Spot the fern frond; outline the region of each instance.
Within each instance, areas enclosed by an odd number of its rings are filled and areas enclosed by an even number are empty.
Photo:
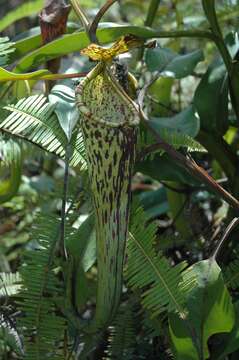
[[[23,348],[22,341],[19,335],[15,326],[14,321],[12,321],[11,317],[6,314],[3,311],[0,315],[0,355],[4,356],[5,349],[7,345],[11,350],[20,355],[23,355]]]
[[[9,296],[14,295],[18,293],[21,287],[20,280],[21,282],[21,279],[19,273],[2,273],[4,272],[0,273],[0,298]]]
[[[0,170],[1,174],[0,191],[0,204],[10,200],[14,196],[15,196],[18,191],[21,182],[22,168],[22,151],[20,145],[15,141],[11,139],[6,141],[0,138]],[[10,174],[7,176],[6,178],[6,174]]]
[[[43,95],[36,95],[25,98],[18,101],[16,105],[13,104],[5,106],[4,108],[12,113],[0,124],[0,129],[1,129],[11,134],[14,134],[22,138],[26,138],[32,142],[37,144],[49,151],[61,155],[64,151],[64,145],[66,141],[64,133],[59,124],[56,116],[54,112],[54,107],[48,103]]]
[[[109,343],[106,351],[107,357],[104,359],[111,360],[123,359],[126,360],[133,360],[133,354],[135,350],[136,342],[136,325],[133,312],[131,311],[133,310],[131,305],[127,303],[122,305],[118,312],[112,325],[109,329],[110,334],[108,340]]]
[[[182,271],[186,268],[186,263],[181,263],[172,267],[167,259],[161,255],[157,255],[154,246],[156,229],[156,225],[152,223],[146,226],[146,217],[142,208],[138,208],[134,215],[133,224],[132,224],[130,237],[127,244],[128,256],[128,261],[126,273],[126,277],[129,285],[133,289],[137,288],[142,289],[142,303],[145,308],[150,311],[153,318],[166,310],[170,312],[177,311],[181,316],[185,316],[184,308],[185,298],[185,292],[194,279],[188,275],[185,285],[183,282]]]
[[[37,242],[37,246],[34,250],[28,251],[25,256],[25,261],[20,270],[20,274],[22,278],[22,289],[19,295],[19,307],[24,316],[19,320],[19,324],[23,329],[25,337],[25,360],[36,360],[34,359],[43,360],[48,356],[51,360],[62,360],[63,356],[58,352],[58,348],[62,339],[65,328],[65,319],[59,313],[56,304],[63,300],[63,290],[59,280],[54,272],[53,263],[54,251],[59,232],[59,220],[48,214],[46,217],[42,216],[37,219],[37,224],[33,230],[32,235],[32,239]]]
[[[15,51],[15,50],[13,47],[14,43],[10,42],[8,37],[0,37],[0,66],[2,67],[7,65],[8,63],[9,58],[9,54]]]
[[[76,128],[73,135],[72,140],[72,144],[73,152],[70,161],[70,166],[76,167],[80,162],[81,166],[81,169],[84,170],[87,168],[86,156],[85,152],[85,148],[84,144],[83,135],[80,129]]]
[[[19,163],[17,162],[21,161],[21,148],[18,142],[17,142],[12,139],[4,140],[1,136],[0,139],[0,168],[3,164],[3,166],[10,166],[14,163]]]
[[[187,134],[181,133],[183,132],[174,131],[170,131],[167,129],[162,129],[160,133],[160,134],[162,138],[176,149],[178,149],[182,147],[187,149],[188,152],[206,152],[206,149],[198,142],[193,138]]]
[[[169,130],[165,128],[160,131],[160,134],[161,138],[172,146],[177,150],[180,148],[184,148],[189,152],[206,152],[206,149],[198,142],[190,136],[186,134],[180,132]],[[140,134],[139,140],[138,147],[142,148],[152,144],[154,143],[154,139],[151,135],[146,133],[143,130]],[[159,147],[159,149],[155,149],[154,152],[145,155],[145,158],[149,158],[152,160],[157,153],[159,153],[163,154],[165,150],[161,150]]]
[[[47,151],[55,154],[62,158],[65,158],[65,151],[67,143],[67,139],[59,123],[57,116],[54,112],[55,106],[49,103],[44,95],[35,95],[20,100],[15,104],[5,106],[4,109],[12,113],[0,123],[0,129],[5,132],[26,140],[41,147],[42,148]],[[85,169],[86,164],[83,139],[82,135],[77,126],[74,132],[72,143],[73,153],[70,163],[73,167],[80,163]]]

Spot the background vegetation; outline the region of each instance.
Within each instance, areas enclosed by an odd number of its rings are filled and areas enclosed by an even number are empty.
[[[42,39],[38,15],[44,6],[44,1],[0,0],[0,177],[0,359],[143,359],[216,360],[237,359],[239,355],[239,305],[238,298],[239,276],[238,222],[239,196],[239,141],[239,99],[238,36],[239,2],[235,0],[157,0],[119,0],[109,8],[100,23],[97,34],[100,44],[113,44],[121,35],[133,34],[147,41],[157,40],[157,47],[135,49],[122,56],[121,60],[138,81],[136,98],[143,99],[142,107],[149,121],[149,128],[141,124],[138,143],[138,153],[132,181],[132,206],[129,237],[126,250],[123,291],[117,313],[108,325],[93,334],[89,334],[86,323],[94,314],[97,283],[97,261],[94,216],[83,141],[79,126],[74,91],[77,80],[96,65],[79,52],[90,43],[78,13],[71,9],[64,34],[55,39]],[[105,1],[82,0],[78,2],[91,22]],[[67,261],[55,250],[59,237],[63,237],[69,257]],[[53,62],[60,57],[61,62]],[[50,72],[58,75],[51,77]]]

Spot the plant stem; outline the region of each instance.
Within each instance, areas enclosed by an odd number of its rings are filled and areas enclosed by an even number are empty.
[[[214,35],[214,41],[221,55],[227,69],[228,74],[230,82],[230,89],[229,87],[230,92],[231,100],[233,108],[239,121],[239,74],[238,61],[237,59],[233,60],[226,45],[219,25],[215,8],[215,0],[202,0],[203,9],[210,25],[212,34]]]
[[[99,22],[106,12],[117,0],[107,0],[106,2],[100,9],[96,15],[89,29],[89,36],[92,43],[99,43],[97,38],[96,33],[98,26]]]
[[[215,36],[212,32],[204,30],[176,30],[172,31],[159,31],[155,32],[155,36],[153,37],[160,38],[202,38],[209,39],[215,42]]]
[[[202,130],[201,129],[199,133],[197,136],[198,141],[209,151],[209,153],[213,155],[218,162],[225,173],[231,181],[232,181],[235,175],[235,173],[237,165],[237,156],[232,152],[230,147],[225,141],[222,137],[216,136],[213,134],[208,133]]]
[[[144,24],[146,26],[151,27],[154,21],[157,11],[159,5],[161,0],[151,0],[148,10],[146,18]],[[140,60],[143,58],[144,52],[144,48],[139,49],[138,60]]]
[[[63,259],[67,260],[67,253],[65,243],[65,228],[66,210],[67,194],[68,190],[69,170],[69,163],[71,152],[71,146],[69,142],[66,147],[65,156],[65,169],[64,176],[63,195],[62,199],[61,218],[60,235],[59,242],[59,246],[58,250],[60,254]]]
[[[69,78],[77,78],[84,77],[89,73],[87,72],[82,72],[80,73],[61,74],[51,74],[43,75],[43,76],[38,78],[38,80],[57,80]]]
[[[15,81],[30,80],[43,80],[47,81],[64,79],[69,78],[77,78],[84,77],[89,73],[87,72],[83,72],[79,73],[63,74],[48,74],[37,77],[30,79],[27,77],[23,75],[19,76],[19,73],[15,78],[13,77],[12,76],[10,80],[4,80],[2,81],[0,78],[0,82]],[[5,96],[5,92],[4,95],[2,96]],[[7,89],[8,91],[8,88]]]
[[[225,44],[223,37],[217,18],[215,7],[215,0],[202,0],[202,4],[205,14],[210,25],[211,31],[214,35],[214,40],[222,57],[227,69],[230,75],[232,63],[232,59],[228,50]]]
[[[86,33],[90,39],[89,34],[89,29],[90,23],[87,17],[79,5],[77,0],[70,0],[70,2],[75,12],[79,18],[81,22],[85,29]]]
[[[239,218],[234,218],[227,227],[222,237],[213,254],[211,257],[212,260],[216,260],[217,256],[220,252],[223,247],[225,246],[225,242],[228,238],[228,237],[231,232],[239,223]]]
[[[210,176],[207,173],[204,169],[199,166],[193,161],[187,158],[177,151],[169,144],[163,140],[156,130],[151,126],[149,121],[147,117],[141,108],[139,112],[141,118],[143,122],[147,128],[154,136],[158,143],[158,147],[162,149],[168,153],[174,160],[191,174],[195,177],[200,180],[204,183],[209,186],[210,189],[224,199],[230,205],[237,210],[239,210],[239,201],[235,198],[228,192],[224,189]]]
[[[151,0],[148,10],[147,15],[145,22],[144,21],[145,26],[147,26],[151,27],[154,21],[157,11],[159,5],[161,1],[162,0]]]

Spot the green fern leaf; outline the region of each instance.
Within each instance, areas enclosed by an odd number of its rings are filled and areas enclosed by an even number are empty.
[[[64,159],[65,155],[65,151],[67,144],[67,139],[60,125],[57,117],[54,111],[55,106],[48,103],[47,99],[42,95],[36,95],[21,99],[15,106],[14,104],[5,106],[4,109],[12,113],[0,123],[0,129],[5,132],[17,137],[28,141],[39,146],[45,150],[53,153]],[[70,161],[70,165],[75,166],[80,163],[84,169],[86,165],[83,137],[78,127],[76,127],[72,139],[72,156]]]
[[[4,108],[12,113],[2,122],[1,121],[0,128],[7,132],[18,136],[22,138],[26,138],[32,142],[37,144],[49,151],[61,155],[64,151],[64,145],[66,142],[65,136],[59,125],[56,115],[54,113],[54,107],[48,103],[43,95],[37,95],[19,100],[15,106],[14,104],[5,106]]]
[[[10,42],[8,37],[0,37],[0,66],[2,67],[7,65],[8,63],[9,58],[9,54],[15,51],[15,50],[13,47],[14,43]]]
[[[193,151],[200,152],[206,152],[206,149],[198,142],[193,138],[187,134],[185,134],[181,132],[174,131],[170,131],[166,129],[163,129],[160,133],[160,134],[162,138],[176,149],[178,149],[181,147],[186,148],[188,152],[195,152]]]
[[[135,350],[136,342],[136,325],[133,312],[132,306],[128,303],[122,305],[119,310],[112,325],[109,329],[110,334],[108,340],[109,343],[106,352],[107,356],[105,359],[109,360],[113,359],[115,360],[119,359],[130,360],[134,359],[133,354]]]
[[[0,135],[0,158],[1,162],[0,163],[0,167],[5,166],[11,166],[13,162],[14,163],[18,163],[20,161],[21,157],[21,148],[20,144],[12,139],[8,139],[6,140],[2,137]]]
[[[12,317],[6,314],[4,309],[0,315],[0,355],[2,359],[5,357],[6,353],[5,351],[7,347],[19,355],[23,356],[23,348],[22,341],[18,333],[13,320]]]
[[[14,295],[18,293],[21,287],[20,281],[21,279],[19,273],[0,273],[0,298],[9,296]]]
[[[187,134],[178,131],[170,130],[166,128],[162,129],[161,128],[160,134],[161,138],[172,146],[177,150],[180,148],[183,148],[187,150],[185,151],[192,152],[206,152],[206,149],[198,142],[193,138]],[[138,146],[141,149],[148,146],[153,144],[155,142],[154,137],[143,129],[140,133],[139,141]],[[159,148],[154,150],[154,152],[146,155],[146,158],[150,158],[150,159],[154,158],[155,154],[159,153],[163,154],[165,150],[162,150]]]
[[[25,360],[36,360],[34,359],[43,360],[48,356],[51,360],[63,360],[63,356],[58,350],[65,328],[65,319],[59,313],[56,303],[63,302],[63,296],[64,292],[60,282],[54,272],[54,262],[53,264],[54,251],[59,233],[59,220],[48,214],[46,217],[42,216],[37,219],[37,224],[33,230],[32,235],[32,239],[38,243],[35,250],[27,251],[25,255],[25,261],[20,270],[20,274],[22,278],[22,289],[19,295],[19,307],[24,316],[19,319],[19,324],[23,330],[25,337],[24,346],[25,344]]]
[[[81,169],[84,170],[88,167],[87,166],[85,150],[84,142],[82,132],[79,130],[81,129],[76,128],[72,137],[72,142],[71,140],[73,150],[72,153],[72,155],[70,161],[70,166],[76,167],[80,162],[81,166]]]
[[[165,310],[179,313],[182,317],[185,316],[184,308],[185,300],[185,293],[192,284],[193,278],[188,274],[186,282],[183,283],[182,271],[186,268],[186,263],[181,263],[176,266],[172,267],[169,262],[164,256],[156,254],[154,247],[156,229],[156,225],[152,223],[146,227],[146,217],[141,207],[135,212],[130,237],[127,244],[128,252],[128,261],[126,273],[127,280],[130,287],[142,289],[142,303],[144,307],[150,311],[153,317],[158,315]]]
[[[22,153],[21,148],[17,142],[11,139],[6,141],[2,138],[0,138],[0,159],[1,157],[0,166],[0,173],[1,177],[0,188],[0,204],[10,200],[14,196],[15,196],[19,188],[21,182],[22,168]],[[6,173],[10,175],[6,177]]]

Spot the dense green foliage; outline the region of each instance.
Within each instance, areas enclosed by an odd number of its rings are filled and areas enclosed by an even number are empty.
[[[239,357],[239,308],[238,304],[239,274],[238,226],[239,194],[239,78],[238,55],[239,45],[237,27],[239,8],[239,0],[126,0],[110,1],[72,0],[70,14],[64,1],[2,1],[0,11],[0,237],[0,359],[60,359],[120,359],[233,360]],[[138,46],[110,62],[102,59],[99,66],[79,52],[93,42],[109,47],[121,38],[138,40]],[[66,27],[60,26],[61,32],[51,37],[50,20],[44,25],[45,9],[54,15],[60,9],[60,19],[67,19]],[[128,150],[131,123],[138,128],[137,144]],[[86,124],[91,118],[99,123]],[[115,123],[110,130],[106,129],[110,122]],[[104,14],[104,3],[110,6]],[[57,30],[57,19],[52,28]],[[55,7],[45,7],[53,2]],[[132,204],[128,213],[128,201]]]

